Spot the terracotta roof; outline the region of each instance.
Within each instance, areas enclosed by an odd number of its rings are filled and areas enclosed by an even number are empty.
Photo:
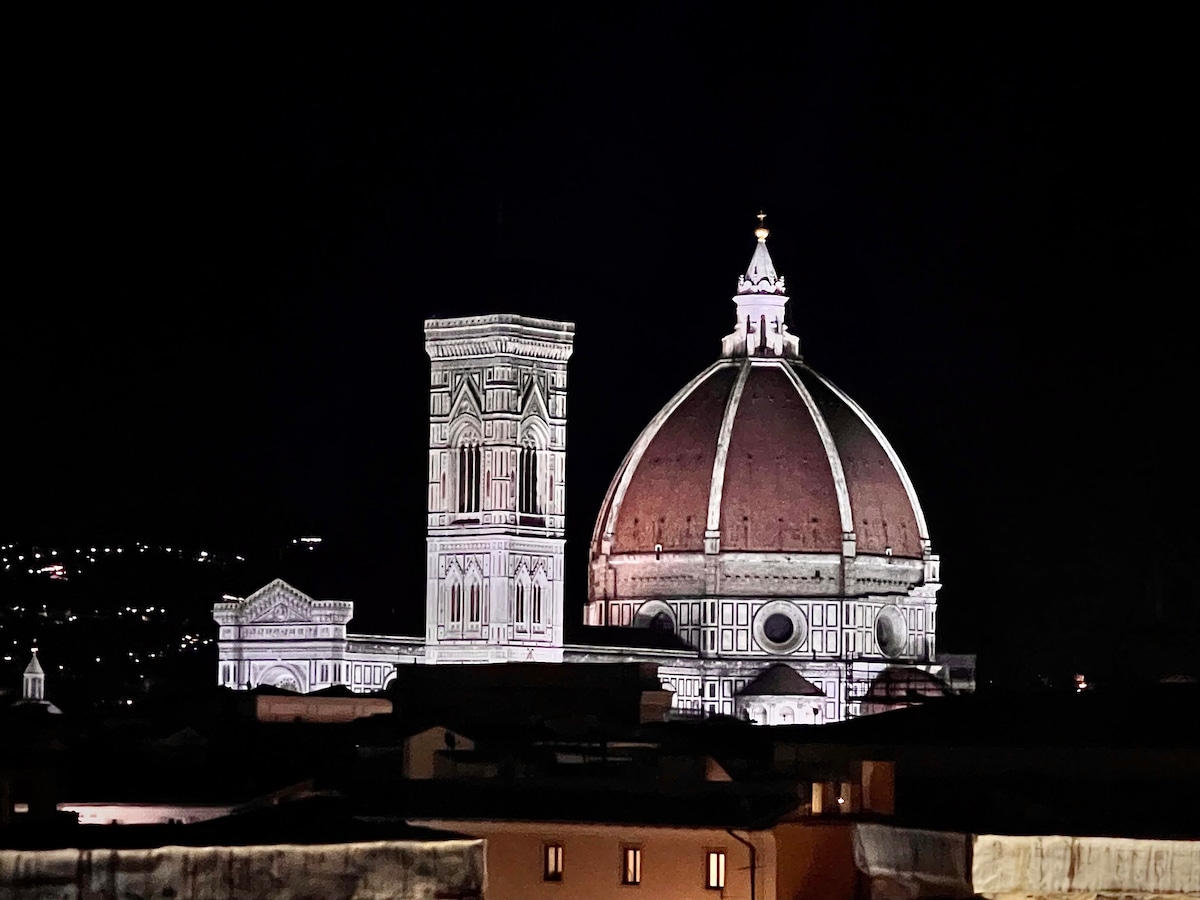
[[[702,551],[713,465],[717,450],[717,437],[728,397],[734,382],[735,371],[731,366],[714,370],[672,413],[637,460],[629,486],[624,495],[620,515],[614,525],[617,546],[652,551],[658,542],[668,551]]]
[[[854,403],[816,372],[795,359],[723,359],[701,375],[686,394],[675,399],[647,428],[615,478],[596,526],[593,551],[598,554],[600,541],[611,535],[611,555],[662,552],[703,552],[710,497],[718,497],[721,551],[841,553],[843,531],[855,532],[858,553],[921,559],[926,536],[923,517],[898,459],[874,425]],[[840,499],[837,483],[843,472],[846,488]],[[731,423],[727,435],[722,434],[724,421]]]
[[[738,696],[825,696],[824,692],[809,681],[788,664],[778,663],[767,668],[737,692]]]

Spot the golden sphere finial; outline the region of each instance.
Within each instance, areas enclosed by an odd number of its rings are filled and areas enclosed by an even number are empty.
[[[759,242],[765,242],[765,241],[769,234],[769,230],[765,226],[766,213],[760,210],[760,213],[756,216],[759,221],[759,226],[755,230],[755,235]]]

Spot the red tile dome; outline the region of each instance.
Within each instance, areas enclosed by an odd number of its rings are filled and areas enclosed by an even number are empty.
[[[836,594],[903,591],[922,581],[930,552],[927,528],[915,491],[898,457],[880,430],[853,400],[800,359],[799,342],[783,325],[785,297],[762,236],[748,272],[739,282],[737,329],[723,341],[723,357],[686,385],[644,429],[611,483],[593,533],[590,600],[721,595],[740,578],[739,594]],[[777,555],[781,566],[764,568],[766,555]]]
[[[614,479],[597,523],[593,551],[605,548],[608,556],[643,553],[704,552],[706,535],[718,530],[721,552],[842,553],[844,536],[853,533],[857,553],[922,559],[927,536],[923,518],[910,482],[891,446],[858,406],[824,378],[799,361],[750,358],[717,362],[676,396],[643,433]]]

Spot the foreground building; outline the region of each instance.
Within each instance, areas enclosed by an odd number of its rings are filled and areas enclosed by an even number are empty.
[[[0,833],[0,896],[29,898],[156,897],[194,900],[333,897],[408,900],[442,897],[482,900],[486,889],[486,850],[484,840],[396,823],[367,821],[345,813],[337,800],[316,799],[184,825],[98,825]]]
[[[750,265],[738,284],[734,329],[722,340],[720,358],[688,383],[645,428],[615,475],[597,520],[592,542],[585,624],[614,637],[589,646],[564,643],[564,581],[566,388],[574,325],[508,314],[428,321],[425,345],[431,359],[425,635],[421,638],[350,634],[351,602],[314,600],[279,580],[244,600],[219,604],[219,684],[238,688],[268,684],[305,692],[341,683],[359,691],[386,688],[398,663],[633,662],[656,664],[678,710],[745,717],[766,725],[837,721],[881,706],[875,700],[945,692],[936,658],[936,601],[940,568],[916,492],[894,449],[861,407],[803,361],[799,340],[785,325],[787,296],[766,246],[768,230],[760,225]],[[675,636],[672,645],[636,648],[617,638],[632,628]]]

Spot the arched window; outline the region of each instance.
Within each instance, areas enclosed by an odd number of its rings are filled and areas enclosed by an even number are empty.
[[[469,621],[474,624],[478,624],[481,620],[481,589],[479,583],[472,583],[469,589],[469,600],[470,606],[469,611],[470,617]]]
[[[451,585],[450,594],[450,622],[453,624],[458,624],[462,622],[463,610],[463,589],[461,584],[456,583]]]
[[[477,512],[480,510],[482,458],[480,444],[472,442],[458,447],[458,477],[457,481],[458,501],[458,512],[463,513]]]
[[[542,585],[535,581],[532,586],[532,622],[536,625],[542,623]]]
[[[525,584],[518,580],[515,590],[514,620],[518,629],[524,630],[525,626],[525,605],[526,601],[525,592]]]
[[[532,443],[527,443],[519,449],[518,460],[518,513],[537,515],[541,514],[538,491],[538,451]]]

